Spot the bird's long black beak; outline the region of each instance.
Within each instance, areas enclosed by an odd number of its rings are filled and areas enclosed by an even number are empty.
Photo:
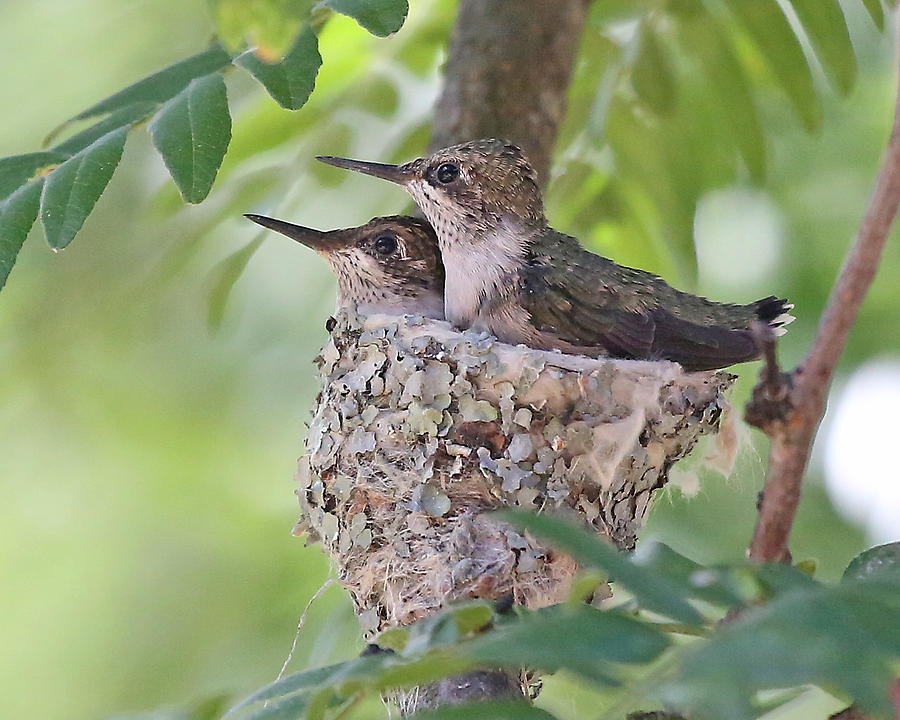
[[[325,232],[306,227],[269,217],[255,214],[245,214],[244,217],[262,226],[275,231],[303,244],[317,251],[327,251],[335,249],[344,244],[342,234],[338,231]]]
[[[328,156],[318,156],[316,159],[322,162],[339,168],[346,169],[370,175],[399,184],[406,184],[413,176],[412,171],[405,165],[392,165]]]

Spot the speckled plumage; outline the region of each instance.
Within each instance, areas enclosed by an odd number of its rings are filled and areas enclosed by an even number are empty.
[[[756,358],[759,350],[749,327],[760,319],[779,334],[792,318],[786,312],[793,306],[773,296],[747,305],[720,303],[674,289],[655,274],[622,266],[584,249],[576,239],[548,227],[536,175],[519,148],[505,140],[487,139],[456,145],[397,167],[332,158],[323,161],[398,182],[408,190],[435,229],[446,271],[445,315],[456,326],[489,330],[502,341],[593,356],[675,360],[688,369],[713,369]]]
[[[444,319],[443,298],[444,270],[434,231],[428,223],[420,219],[406,216],[377,217],[359,227],[324,232],[257,215],[247,215],[248,219],[281,233],[312,248],[326,259],[336,276],[338,285],[337,308],[353,305],[364,314],[383,312],[394,314],[419,314],[436,319]],[[378,240],[387,237],[393,238],[395,248],[389,252],[379,252]]]

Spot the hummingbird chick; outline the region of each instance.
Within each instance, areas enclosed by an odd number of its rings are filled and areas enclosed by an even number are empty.
[[[317,158],[326,163],[385,179],[405,186],[436,231],[446,273],[444,294],[446,318],[458,327],[488,330],[503,342],[585,355],[675,361],[688,370],[714,369],[757,358],[759,351],[750,326],[761,320],[778,335],[792,318],[787,312],[794,306],[773,296],[745,305],[720,303],[677,290],[652,273],[623,266],[584,249],[577,239],[549,228],[535,172],[519,148],[503,139],[472,140],[398,166],[331,157]]]
[[[355,305],[360,313],[419,314],[436,319],[444,319],[443,295],[444,271],[435,234],[429,223],[419,219],[405,216],[376,217],[361,227],[322,231],[255,214],[246,214],[245,217],[260,225],[276,231],[313,249],[328,262],[337,278],[338,289],[337,308]]]

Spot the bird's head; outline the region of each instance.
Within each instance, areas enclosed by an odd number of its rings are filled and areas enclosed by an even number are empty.
[[[434,227],[442,243],[457,237],[476,237],[504,225],[524,229],[541,228],[546,225],[541,192],[537,182],[536,173],[519,147],[505,140],[485,139],[467,142],[439,150],[429,155],[401,165],[389,165],[332,157],[318,157],[325,163],[386,179],[405,187]]]
[[[444,272],[436,237],[432,228],[423,220],[405,216],[377,217],[359,227],[326,231],[320,231],[260,215],[246,214],[247,218],[267,228],[274,230],[311,248],[328,261],[338,280],[338,307],[356,303],[362,312],[388,312],[410,314],[424,314],[430,317],[443,318]]]

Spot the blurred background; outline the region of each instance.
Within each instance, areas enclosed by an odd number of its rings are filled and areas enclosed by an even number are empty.
[[[228,75],[235,135],[213,192],[201,206],[184,206],[144,132],[134,132],[115,177],[71,249],[53,255],[35,226],[0,299],[0,717],[85,720],[244,695],[275,677],[289,652],[300,612],[330,573],[322,551],[289,534],[298,513],[292,478],[316,384],[313,365],[334,300],[334,282],[323,261],[281,236],[261,236],[240,214],[254,210],[318,228],[350,226],[409,207],[402,191],[362,177],[348,177],[311,161],[320,152],[389,161],[409,159],[424,150],[454,3],[447,0],[416,0],[404,29],[388,40],[375,39],[346,17],[334,17],[319,36],[324,64],[309,104],[296,113],[283,111],[243,73]],[[774,293],[792,298],[798,319],[779,347],[786,367],[802,359],[838,268],[863,212],[892,120],[894,40],[878,31],[856,1],[844,4],[860,69],[856,84],[843,98],[832,92],[819,66],[812,69],[823,100],[821,128],[808,133],[750,47],[740,44],[765,136],[766,171],[754,182],[733,158],[722,162],[715,115],[703,112],[710,87],[683,67],[679,109],[665,122],[646,117],[596,85],[609,60],[608,45],[635,28],[589,22],[550,183],[548,211],[552,223],[619,261],[659,272],[672,282],[719,299],[745,302]],[[203,0],[34,0],[0,4],[0,157],[34,150],[52,127],[108,94],[202,48],[214,31]],[[820,436],[792,541],[795,560],[816,559],[819,576],[831,580],[866,545],[900,539],[900,472],[893,454],[900,394],[900,251],[895,235],[850,340]],[[704,462],[707,446],[681,464],[653,509],[646,533],[703,563],[742,558],[751,535],[767,451],[760,434],[740,425],[741,447],[734,470],[727,479]],[[346,594],[333,586],[313,605],[289,669],[351,657],[361,647]],[[550,681],[543,702],[565,718],[584,716],[592,700],[559,677]],[[839,706],[819,692],[778,716],[803,717]],[[737,367],[736,419],[759,370],[750,364]],[[665,232],[670,220],[696,241],[696,248]],[[669,206],[658,198],[655,181],[675,188]],[[684,201],[683,179],[704,176]],[[679,142],[676,153],[654,153],[666,139]]]

